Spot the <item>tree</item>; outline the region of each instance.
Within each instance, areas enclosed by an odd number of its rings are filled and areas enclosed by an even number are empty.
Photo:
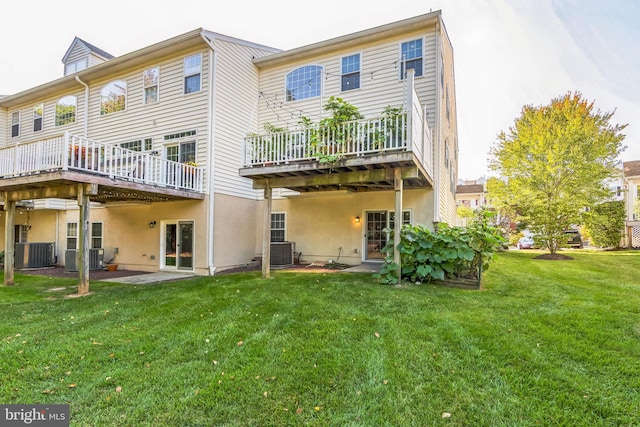
[[[617,175],[619,168],[619,156],[624,148],[622,144],[624,136],[621,132],[627,125],[609,124],[614,112],[603,113],[594,109],[594,103],[584,99],[578,91],[552,100],[550,104],[536,107],[529,105],[523,107],[521,113],[507,133],[501,132],[490,151],[489,167],[500,175],[502,179],[495,179],[488,183],[489,195],[498,207],[508,207],[517,213],[520,218],[528,223],[531,231],[536,234],[539,241],[553,254],[564,244],[563,231],[581,222],[581,210],[609,198],[609,190],[602,184],[606,179]]]
[[[584,218],[585,226],[591,237],[593,242],[597,246],[607,248],[615,248],[619,247],[621,242],[626,214],[623,201],[610,201],[595,205],[590,211],[584,213]]]

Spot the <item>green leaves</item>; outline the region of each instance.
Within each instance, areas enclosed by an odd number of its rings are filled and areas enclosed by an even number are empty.
[[[501,132],[490,152],[490,168],[500,175],[500,179],[493,179],[488,184],[489,195],[495,206],[501,211],[517,220],[528,223],[531,231],[540,236],[552,253],[562,245],[563,231],[580,223],[581,211],[605,200],[609,194],[603,183],[605,179],[616,176],[618,172],[618,158],[624,148],[622,131],[627,125],[613,125],[609,123],[614,113],[602,113],[594,108],[594,104],[582,98],[581,93],[575,92],[552,100],[550,104],[536,107],[526,105],[508,132]]]
[[[440,225],[437,234],[421,225],[404,225],[401,230],[401,240],[398,248],[401,254],[402,264],[402,279],[412,283],[428,282],[432,280],[443,280],[447,278],[466,278],[479,279],[480,263],[486,269],[495,252],[504,242],[497,229],[489,225],[489,213],[480,209],[468,227],[464,228]],[[393,261],[393,244],[389,243],[382,249],[383,253],[390,255],[386,258],[379,275],[374,275],[382,282],[388,284],[396,284],[398,266]]]

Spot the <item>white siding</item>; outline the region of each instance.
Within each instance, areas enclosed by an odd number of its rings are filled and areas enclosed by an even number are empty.
[[[20,135],[16,138],[11,138],[11,130],[9,125],[10,115],[3,119],[0,128],[1,135],[0,140],[4,145],[10,145],[19,144],[36,141],[48,138],[52,136],[59,135],[67,131],[73,134],[82,135],[83,130],[84,110],[84,91],[78,83],[78,90],[69,92],[61,92],[55,95],[25,104],[10,108],[6,112],[11,112],[20,110]],[[58,101],[68,95],[76,96],[76,122],[62,126],[55,127],[55,108]],[[44,103],[42,131],[33,132],[33,107],[40,103]]]
[[[264,94],[259,103],[259,118],[258,127],[254,131],[261,132],[265,122],[279,126],[296,127],[300,115],[307,116],[315,122],[328,115],[321,108],[330,96],[337,96],[358,107],[361,113],[366,117],[379,116],[387,105],[398,107],[403,104],[405,93],[404,80],[400,80],[400,43],[423,37],[424,64],[422,76],[415,79],[416,88],[421,102],[429,107],[430,120],[434,120],[435,102],[436,62],[435,53],[435,29],[427,32],[412,33],[382,42],[362,44],[362,46],[288,64],[271,68],[261,69],[260,90]],[[289,102],[285,102],[285,78],[288,73],[303,65],[319,65],[324,67],[323,96]],[[341,57],[361,53],[361,85],[359,89],[341,92]]]
[[[252,57],[264,56],[266,52],[256,48],[217,39],[214,43],[214,48],[216,52],[217,62],[214,73],[216,87],[215,92],[215,151],[214,170],[215,192],[218,193],[255,199],[256,191],[252,189],[252,180],[240,177],[238,172],[243,164],[243,139],[249,131],[254,130],[257,122],[258,86],[258,69],[252,63]]]
[[[8,122],[8,112],[6,108],[0,108],[0,147],[7,145],[7,140],[8,136],[7,132]]]

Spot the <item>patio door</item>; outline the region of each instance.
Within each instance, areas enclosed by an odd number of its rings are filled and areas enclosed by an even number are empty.
[[[386,244],[388,237],[387,233],[383,231],[387,226],[388,222],[388,211],[370,211],[366,213],[366,235],[365,260],[384,260],[384,255],[381,251]]]
[[[193,239],[194,235],[194,221],[177,221],[177,222],[164,223],[163,267],[168,269],[185,270],[193,270],[194,243]]]

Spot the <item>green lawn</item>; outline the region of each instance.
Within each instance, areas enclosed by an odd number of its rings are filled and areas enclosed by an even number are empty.
[[[210,277],[153,285],[127,285],[92,282],[90,296],[79,298],[64,297],[75,292],[72,281],[16,274],[16,287],[0,287],[0,403],[69,403],[73,426],[261,426],[304,425],[325,426],[632,426],[640,423],[640,252],[604,252],[566,251],[576,259],[569,261],[534,261],[537,251],[502,252],[483,278],[483,290],[473,291],[427,285],[396,287],[379,285],[370,275],[275,272],[275,278],[264,280],[256,273]],[[66,285],[63,291],[46,290]]]

